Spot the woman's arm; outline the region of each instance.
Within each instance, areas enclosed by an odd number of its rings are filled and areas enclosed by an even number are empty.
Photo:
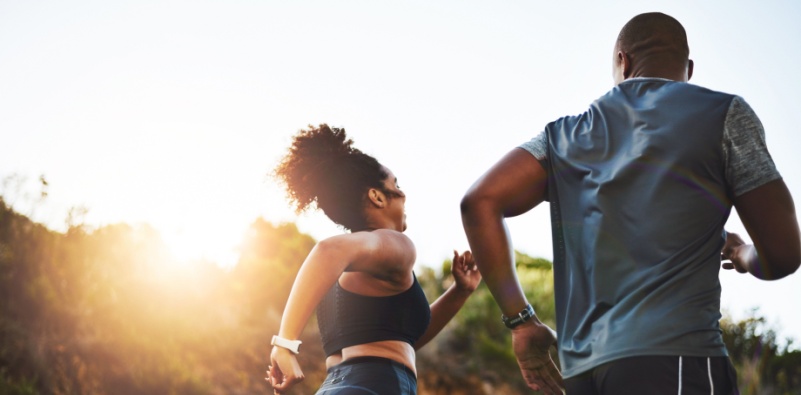
[[[416,350],[421,348],[437,335],[462,307],[468,298],[476,288],[481,280],[481,274],[477,269],[471,253],[468,251],[461,255],[455,250],[451,271],[455,280],[453,285],[431,305],[431,321],[424,335],[413,345]]]
[[[414,246],[406,236],[398,232],[385,230],[378,230],[371,232],[360,232],[332,237],[318,243],[312,250],[302,265],[293,284],[282,318],[278,336],[290,340],[298,339],[317,305],[334,283],[345,270],[372,272],[386,270],[394,265],[408,264],[409,258],[414,259]],[[271,354],[270,382],[278,394],[285,391],[304,378],[295,355],[285,348],[273,347]]]
[[[302,265],[293,284],[288,300],[283,313],[278,336],[285,339],[294,340],[298,339],[313,311],[324,295],[347,267],[349,257],[346,254],[348,242],[348,238],[334,237],[320,242],[313,248]],[[276,393],[282,393],[304,379],[304,375],[294,354],[285,348],[274,346],[270,355],[271,363],[269,371],[269,380]]]

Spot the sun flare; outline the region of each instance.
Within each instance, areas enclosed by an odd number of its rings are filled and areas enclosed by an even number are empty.
[[[162,236],[167,246],[174,264],[178,267],[186,267],[198,262],[210,262],[225,268],[229,268],[235,265],[239,257],[238,245],[241,241],[241,232],[231,232],[211,227],[207,229],[193,228],[180,228],[169,232],[165,232]]]

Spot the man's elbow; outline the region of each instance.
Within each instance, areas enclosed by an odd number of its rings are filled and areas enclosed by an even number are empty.
[[[767,255],[763,271],[763,278],[767,280],[776,280],[786,277],[795,273],[801,265],[801,251],[792,251],[779,256],[775,256]]]
[[[479,192],[471,189],[463,197],[460,203],[460,207],[462,218],[464,223],[470,222],[480,216],[482,212],[490,207],[491,200]]]
[[[777,279],[783,278],[795,273],[801,265],[801,258],[797,257],[792,260],[786,261],[781,264],[775,266],[775,273],[774,278]]]
[[[475,211],[475,208],[477,204],[476,198],[469,190],[462,198],[460,204],[460,210],[463,217],[468,216]]]

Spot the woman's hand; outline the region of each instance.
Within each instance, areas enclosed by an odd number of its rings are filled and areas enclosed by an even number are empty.
[[[421,348],[437,335],[456,314],[480,283],[482,277],[476,265],[471,252],[467,251],[460,255],[457,251],[454,251],[453,262],[451,266],[451,272],[454,278],[454,283],[430,306],[431,310],[431,321],[426,331],[414,345],[416,350]]]
[[[471,293],[477,288],[482,278],[480,273],[477,268],[475,261],[471,252],[467,251],[460,255],[455,249],[451,270],[457,289]]]
[[[300,367],[295,354],[288,350],[280,347],[273,347],[271,354],[271,366],[269,367],[267,379],[273,387],[276,394],[280,394],[288,391],[291,387],[304,379],[304,375]]]

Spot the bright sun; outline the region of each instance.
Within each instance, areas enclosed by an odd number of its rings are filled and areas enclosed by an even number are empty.
[[[218,228],[210,227],[202,228],[197,227],[193,228],[183,228],[161,233],[177,265],[186,266],[199,261],[212,262],[222,267],[229,268],[236,264],[239,257],[238,245],[241,241],[241,232],[226,232]]]

